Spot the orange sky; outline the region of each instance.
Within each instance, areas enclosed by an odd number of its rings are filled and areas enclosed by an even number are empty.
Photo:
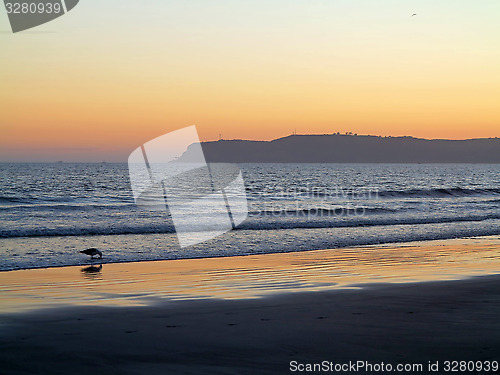
[[[68,15],[28,32],[11,35],[5,13],[0,12],[0,40],[2,46],[0,108],[0,160],[40,160],[125,161],[129,152],[148,140],[184,126],[196,125],[203,141],[222,138],[271,139],[290,134],[295,129],[299,133],[329,133],[350,131],[360,134],[393,135],[457,139],[500,136],[500,6],[498,1],[465,2],[459,1],[379,1],[340,2],[281,0],[244,2],[236,0],[210,4],[199,0],[188,3],[153,1],[145,5],[130,1],[112,1],[103,8],[95,1],[82,2]]]

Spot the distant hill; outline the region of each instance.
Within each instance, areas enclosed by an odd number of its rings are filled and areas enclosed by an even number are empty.
[[[207,162],[256,163],[427,163],[500,163],[500,138],[492,138],[461,140],[432,140],[409,137],[391,137],[347,135],[334,134],[332,135],[292,135],[270,141],[226,140],[203,142],[202,146]],[[187,149],[185,156],[190,155]]]

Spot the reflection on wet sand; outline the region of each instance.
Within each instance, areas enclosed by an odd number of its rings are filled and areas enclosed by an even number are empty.
[[[104,265],[100,264],[98,266],[92,265],[85,267],[81,269],[81,272],[84,277],[92,279],[99,278],[100,278],[101,274],[100,274],[103,267],[103,266]]]
[[[18,311],[64,305],[147,305],[159,300],[180,300],[210,298],[234,299],[243,298],[256,298],[274,293],[323,290],[358,287],[362,285],[385,282],[400,283],[439,280],[452,280],[478,275],[496,274],[500,272],[499,250],[500,237],[486,237],[477,239],[452,240],[314,251],[237,257],[108,264],[105,273],[102,272],[102,264],[83,267],[69,267],[0,272],[0,304],[2,311]]]

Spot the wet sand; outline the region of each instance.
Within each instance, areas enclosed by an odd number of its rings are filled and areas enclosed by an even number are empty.
[[[60,269],[20,271],[2,274],[2,313],[0,317],[0,372],[7,374],[289,374],[291,360],[302,364],[329,361],[336,363],[355,361],[422,364],[425,371],[429,361],[439,360],[442,371],[445,360],[500,360],[500,275],[459,277],[457,271],[466,261],[456,262],[458,269],[450,270],[446,278],[463,280],[429,281],[437,269],[411,272],[413,261],[397,262],[397,267],[383,266],[369,278],[355,267],[357,276],[352,280],[346,275],[335,277],[329,274],[335,268],[318,266],[328,258],[325,252],[304,253],[219,259],[108,265],[89,271],[67,267]],[[480,240],[425,245],[423,255],[450,246],[482,246]],[[124,277],[114,285],[112,275],[119,275],[125,268],[135,279]],[[492,256],[489,262],[492,272],[499,259]],[[380,247],[391,253],[397,247]],[[158,280],[171,280],[164,285]],[[495,240],[487,246],[497,246]],[[421,282],[407,282],[416,278]],[[406,253],[399,247],[398,254]]]

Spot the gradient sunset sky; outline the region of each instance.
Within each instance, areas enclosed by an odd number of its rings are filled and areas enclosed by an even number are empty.
[[[459,139],[500,136],[500,1],[496,0],[265,0],[133,0],[82,0],[72,11],[52,22],[24,32],[12,34],[5,9],[0,8],[1,83],[0,100],[0,161],[126,161],[129,153],[142,143],[173,130],[195,124],[202,140],[229,139],[273,139],[293,133],[318,133],[351,132],[365,134]]]

